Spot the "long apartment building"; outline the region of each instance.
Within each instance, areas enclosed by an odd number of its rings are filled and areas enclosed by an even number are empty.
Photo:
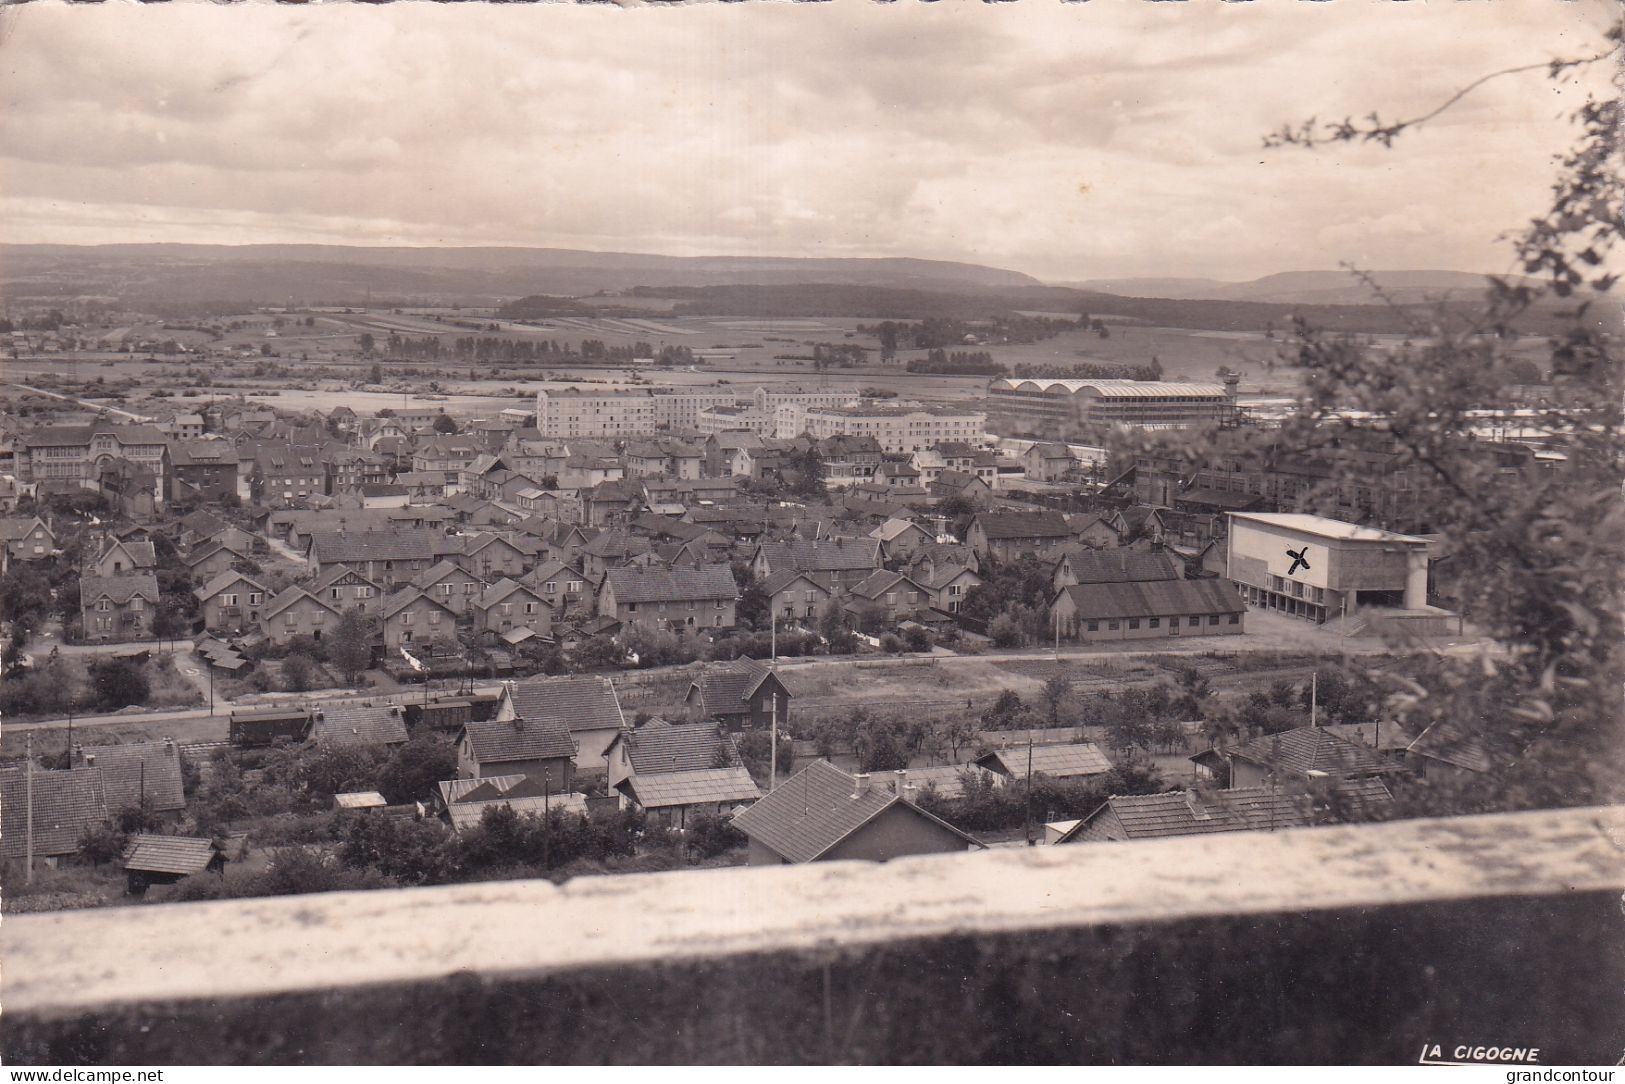
[[[731,428],[743,428],[770,427],[776,411],[786,404],[833,405],[854,400],[854,389],[770,389],[759,387],[749,395],[728,387],[655,389],[642,388],[545,390],[538,393],[536,426],[543,438],[611,438],[662,431],[719,432],[713,413],[721,409],[730,421],[738,420]]]
[[[989,384],[987,402],[989,422],[994,431],[1007,436],[1023,435],[1057,439],[1097,435],[1116,427],[1162,429],[1226,423],[1235,418],[1238,378],[1228,378],[1222,383],[1167,382],[1163,381],[999,378]]]
[[[836,406],[806,406],[788,403],[777,410],[776,436],[784,440],[806,433],[818,440],[839,436],[868,436],[874,438],[884,453],[914,453],[944,442],[981,443],[986,427],[986,414],[980,410],[949,406],[934,406],[889,401],[881,403],[860,402]]]

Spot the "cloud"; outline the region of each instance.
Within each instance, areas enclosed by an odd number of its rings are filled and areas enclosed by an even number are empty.
[[[1556,88],[1538,72],[1490,83],[1397,147],[1263,153],[1262,133],[1311,115],[1417,116],[1487,70],[1595,49],[1607,5],[1501,0],[1494,5],[1362,3],[1010,3],[876,4],[836,0],[828,4],[706,4],[670,9],[602,5],[28,6],[8,18],[0,84],[0,236],[15,241],[179,240],[541,245],[694,254],[912,255],[993,263],[1059,279],[1147,274],[1243,277],[1358,258],[1369,266],[1502,267],[1496,235],[1537,211],[1584,85]]]

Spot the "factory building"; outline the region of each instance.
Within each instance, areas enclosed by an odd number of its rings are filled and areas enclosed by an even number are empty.
[[[990,429],[1002,436],[1027,436],[1056,439],[1096,435],[1117,427],[1160,429],[1229,424],[1235,419],[1238,378],[1231,375],[1222,384],[1104,379],[1042,379],[1000,378],[989,383],[987,409]]]
[[[1276,610],[1320,623],[1370,607],[1410,611],[1427,611],[1429,540],[1307,514],[1230,513],[1226,575],[1251,606]]]

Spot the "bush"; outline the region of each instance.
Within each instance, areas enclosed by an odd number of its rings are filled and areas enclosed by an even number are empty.
[[[290,653],[283,662],[281,676],[284,690],[292,692],[305,692],[315,687],[317,676],[317,665],[310,656],[300,653]]]
[[[733,826],[730,819],[716,814],[702,813],[690,820],[686,834],[688,847],[701,858],[711,858],[746,845],[747,839],[742,832]]]
[[[139,665],[127,660],[108,658],[91,664],[91,677],[96,699],[96,708],[106,712],[114,712],[131,705],[144,703],[150,695],[150,686],[145,674]]]

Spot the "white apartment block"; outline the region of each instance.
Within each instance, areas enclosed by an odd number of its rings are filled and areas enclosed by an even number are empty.
[[[758,387],[749,398],[728,387],[663,389],[571,389],[538,392],[536,426],[543,438],[615,438],[664,430],[707,433],[739,428],[758,428],[763,435],[771,435],[776,411],[783,405],[837,405],[854,401],[853,389],[774,390]],[[730,415],[730,408],[744,407],[745,415]],[[710,416],[716,410],[723,410],[723,418]]]
[[[792,403],[780,407],[776,414],[776,437],[787,440],[805,433],[820,440],[839,435],[873,436],[885,453],[913,453],[945,441],[955,441],[978,445],[984,440],[986,416],[982,411],[953,407],[887,402],[812,407]]]

